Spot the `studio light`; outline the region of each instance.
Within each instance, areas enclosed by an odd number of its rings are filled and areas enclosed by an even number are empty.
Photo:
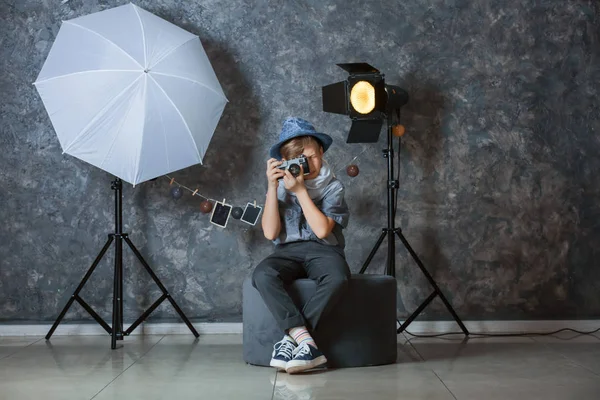
[[[391,124],[395,125],[400,122],[395,116],[399,109],[408,102],[408,92],[396,86],[385,84],[384,75],[377,69],[366,63],[336,64],[350,74],[346,80],[322,87],[323,111],[333,113],[347,115],[351,118],[352,123],[347,140],[348,143],[370,143],[377,142],[384,120],[392,118]]]
[[[434,289],[430,296],[398,327],[397,332],[401,334],[435,297],[439,297],[460,327],[466,336],[470,334],[433,278],[410,245],[400,228],[396,226],[396,209],[399,180],[394,173],[394,157],[395,151],[392,140],[394,136],[398,138],[398,155],[401,148],[401,138],[405,131],[400,122],[400,110],[409,100],[408,93],[400,87],[386,84],[382,73],[367,63],[336,64],[350,74],[346,80],[322,87],[323,112],[347,115],[353,120],[346,143],[373,143],[378,141],[382,125],[387,119],[387,146],[382,153],[387,160],[387,226],[382,231],[359,273],[365,272],[385,238],[388,238],[386,274],[394,276],[396,263],[395,242],[397,236]]]

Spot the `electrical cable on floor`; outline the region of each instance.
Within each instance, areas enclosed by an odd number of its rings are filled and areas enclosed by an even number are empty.
[[[569,331],[577,333],[581,335],[591,335],[595,333],[600,331],[600,328],[592,331],[580,331],[570,328],[564,328],[559,330],[551,332],[533,332],[511,333],[470,333],[469,337],[475,336],[484,337],[514,337],[537,336],[547,336],[556,334],[565,331]],[[429,335],[425,335],[415,334],[405,330],[406,333],[412,336],[419,338],[430,338],[446,336],[451,335],[464,335],[463,331],[459,332],[450,332],[446,333]]]

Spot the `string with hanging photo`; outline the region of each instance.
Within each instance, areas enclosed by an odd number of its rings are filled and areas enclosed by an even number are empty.
[[[193,196],[197,196],[204,199],[200,204],[200,209],[202,213],[207,214],[211,213],[210,222],[215,225],[224,228],[227,226],[230,217],[248,224],[254,226],[257,222],[263,207],[257,204],[256,200],[247,203],[244,208],[240,207],[235,207],[227,203],[225,198],[221,201],[216,200],[199,193],[198,189],[192,189],[178,182],[169,175],[164,175],[170,182],[171,187],[170,192],[173,198],[177,200],[183,196],[183,190],[190,192]]]
[[[244,208],[228,204],[225,198],[221,201],[209,197],[199,193],[199,189],[192,189],[178,182],[171,176],[165,174],[165,178],[169,180],[171,188],[170,193],[173,198],[177,200],[183,196],[184,190],[203,199],[200,204],[200,211],[205,214],[211,214],[210,221],[213,224],[222,228],[226,228],[230,217],[241,221],[253,226],[255,226],[263,209],[262,205],[257,204],[256,200],[247,203]],[[355,156],[346,167],[346,173],[351,177],[355,177],[360,173],[357,165],[353,163],[365,152],[370,148],[366,148],[361,152]],[[337,172],[341,172],[342,168],[337,169],[337,165],[331,169],[335,178]],[[325,158],[323,161],[329,165]]]

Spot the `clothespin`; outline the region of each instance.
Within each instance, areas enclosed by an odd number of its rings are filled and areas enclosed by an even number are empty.
[[[257,203],[255,199],[254,202],[254,207],[257,208]]]
[[[193,192],[192,196],[196,195],[196,194],[198,191],[198,189],[197,189]]]
[[[170,182],[170,186],[171,185],[173,184],[175,179],[173,177]]]

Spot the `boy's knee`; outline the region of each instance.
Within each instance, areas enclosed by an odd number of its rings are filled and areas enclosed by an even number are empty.
[[[274,270],[269,265],[269,264],[263,261],[263,262],[259,263],[253,272],[252,277],[252,285],[256,288],[266,281],[272,278]]]
[[[341,290],[345,289],[348,285],[348,277],[344,274],[339,273],[341,274],[330,274],[324,279],[324,283],[325,283],[330,287],[335,290]]]
[[[257,288],[258,286],[258,282],[262,280],[264,273],[264,271],[258,267],[260,267],[260,263],[254,270],[252,276],[252,283],[253,287]]]

